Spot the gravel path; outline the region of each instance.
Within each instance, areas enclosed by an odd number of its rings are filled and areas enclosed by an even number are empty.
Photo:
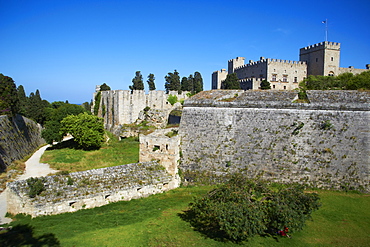
[[[48,164],[40,163],[40,159],[45,150],[50,146],[48,145],[42,147],[38,150],[27,160],[25,164],[26,166],[24,174],[20,175],[16,180],[24,180],[31,177],[37,177],[46,176],[49,174],[58,172],[56,171],[58,170],[51,169]],[[11,218],[6,218],[5,215],[7,211],[7,189],[5,189],[0,195],[0,224],[3,224],[11,222]]]

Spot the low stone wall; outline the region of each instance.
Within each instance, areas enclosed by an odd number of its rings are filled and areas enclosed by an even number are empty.
[[[35,122],[20,115],[17,115],[11,119],[7,116],[3,115],[4,116],[0,116],[0,171],[4,171],[13,161],[22,159],[36,150],[40,145],[45,144],[45,140],[41,138],[41,126],[36,123]]]
[[[101,206],[113,202],[125,200],[126,201],[159,193],[178,187],[179,183],[173,176],[169,174],[163,166],[154,161],[150,162],[138,163],[72,173],[65,175],[59,175],[49,176],[41,178],[44,182],[45,190],[35,197],[31,199],[28,194],[29,188],[26,180],[11,182],[7,184],[8,192],[8,212],[14,214],[24,213],[36,218],[36,216],[57,214],[67,212],[73,212],[81,209]]]
[[[242,172],[251,177],[261,176],[265,178],[279,181],[308,183],[313,186],[329,188],[349,188],[370,191],[370,124],[370,93],[354,91],[308,91],[307,94],[311,103],[293,103],[297,93],[293,91],[252,91],[218,90],[200,93],[186,101],[182,116],[179,133],[181,138],[181,147],[182,157],[180,165],[185,178],[188,182],[208,179],[212,182],[217,182],[220,177],[224,177],[236,172]]]

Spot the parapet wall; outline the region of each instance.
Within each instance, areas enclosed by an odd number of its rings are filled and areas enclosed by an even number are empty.
[[[11,119],[7,116],[3,115],[4,116],[0,116],[0,171],[4,171],[13,161],[22,159],[36,150],[40,145],[45,144],[45,140],[41,138],[41,126],[36,123],[35,122],[20,115],[15,116]]]
[[[7,184],[8,192],[8,212],[14,214],[25,213],[34,217],[42,215],[49,215],[76,211],[80,209],[98,207],[112,202],[129,200],[147,196],[176,188],[179,184],[175,177],[169,174],[164,167],[156,162],[146,162],[142,163],[138,163],[72,173],[65,175],[58,175],[43,177],[45,190],[34,198],[28,197],[29,187],[26,180],[15,181]]]
[[[261,176],[267,179],[278,181],[305,183],[314,186],[328,188],[349,188],[370,191],[370,144],[370,112],[370,93],[354,91],[308,91],[307,95],[311,103],[292,103],[297,96],[295,91],[254,91],[219,90],[205,92],[196,95],[185,102],[179,133],[181,138],[181,147],[182,157],[180,166],[187,181],[200,181],[206,178],[212,182],[236,172],[242,172],[251,177]]]

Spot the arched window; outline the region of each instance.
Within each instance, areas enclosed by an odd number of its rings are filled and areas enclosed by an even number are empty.
[[[329,76],[334,76],[334,72],[332,71],[330,71],[328,75]]]

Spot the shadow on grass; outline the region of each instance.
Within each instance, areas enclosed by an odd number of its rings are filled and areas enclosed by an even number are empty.
[[[54,234],[50,233],[44,234],[38,237],[34,236],[34,228],[31,226],[26,224],[22,225],[17,225],[12,228],[0,231],[0,246],[10,246],[14,247],[23,246],[30,246],[34,247],[43,246],[54,246],[52,247],[60,246],[60,242],[55,236]]]
[[[83,147],[80,145],[72,138],[73,139],[66,140],[58,143],[47,148],[47,150],[51,150],[64,149],[68,148],[71,149],[78,149],[88,151],[94,150],[98,150],[100,148],[94,147]]]

